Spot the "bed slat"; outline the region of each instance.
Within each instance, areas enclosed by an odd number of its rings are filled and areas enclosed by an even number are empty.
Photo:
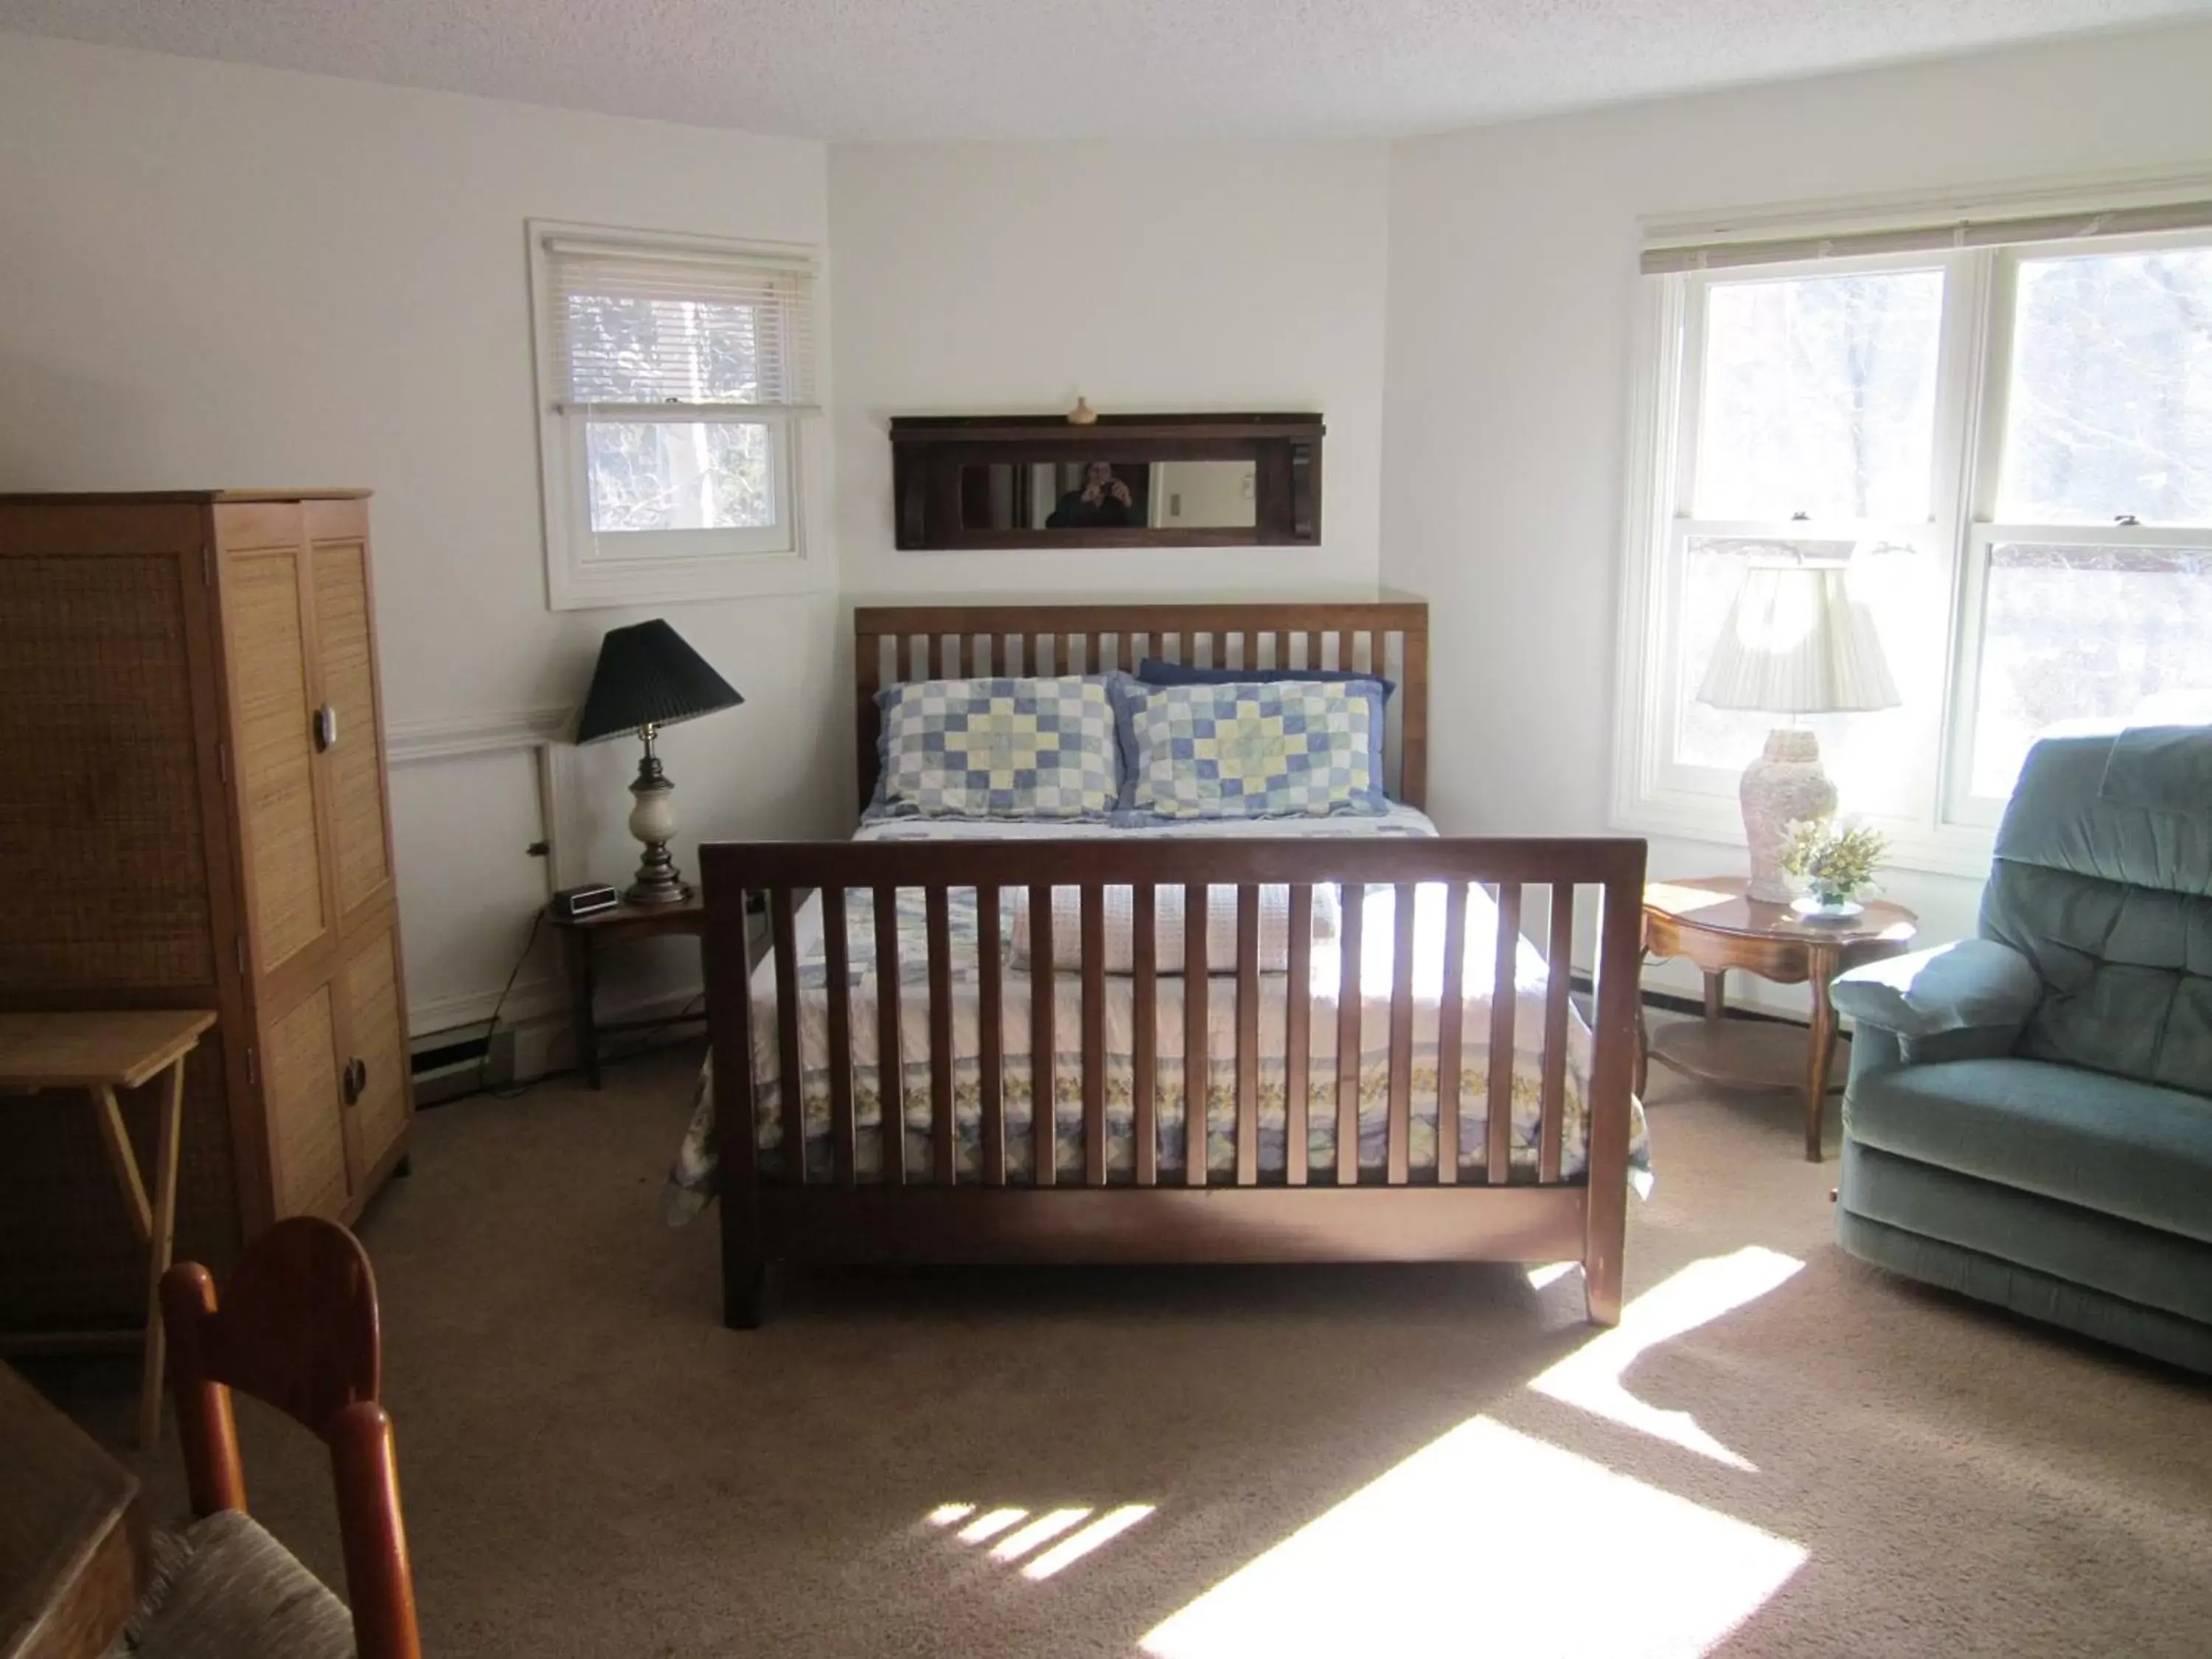
[[[1258,1095],[1260,975],[1259,970],[1260,888],[1249,884],[1237,886],[1236,1048],[1237,1138],[1236,1156],[1237,1185],[1249,1187],[1258,1183]]]
[[[1464,1009],[1464,966],[1467,946],[1467,915],[1471,889],[1467,883],[1454,881],[1444,884],[1446,912],[1443,965],[1439,1011],[1437,1076],[1438,1113],[1437,1179],[1441,1185],[1458,1182],[1462,1084]]]
[[[1365,885],[1349,882],[1343,886],[1340,939],[1340,957],[1337,1053],[1337,1130],[1335,1179],[1337,1185],[1353,1186],[1359,1182],[1358,1099],[1362,1040],[1361,970],[1363,916]]]
[[[793,912],[790,890],[771,888],[769,894],[777,999],[777,1034],[781,1115],[783,1121],[786,1179],[797,1185],[805,1181],[803,1080],[801,1069]]]
[[[827,997],[827,1035],[835,1182],[840,1186],[852,1186],[855,1182],[856,1154],[853,1089],[848,944],[844,889],[830,885],[821,891],[821,902]]]
[[[1155,888],[1141,883],[1132,889],[1133,1107],[1136,1186],[1151,1187],[1158,1183],[1158,1137],[1156,1115],[1158,998]]]
[[[1285,1182],[1291,1186],[1304,1186],[1308,1180],[1311,993],[1310,978],[1313,886],[1299,883],[1288,887],[1289,930],[1286,962],[1285,1055]]]
[[[1104,887],[1094,883],[1085,883],[1080,894],[1081,956],[1082,1088],[1085,1120],[1085,1182],[1090,1186],[1103,1186],[1106,1180],[1105,1046],[1106,1018]]]
[[[1395,887],[1393,911],[1393,974],[1389,1029],[1389,1065],[1386,1180],[1390,1186],[1406,1185],[1409,1174],[1414,938],[1416,886],[1401,883]]]
[[[1185,1024],[1184,1033],[1185,1181],[1188,1186],[1205,1186],[1208,1179],[1208,1121],[1210,1056],[1207,1034],[1209,981],[1206,943],[1207,886],[1185,885],[1183,918]]]
[[[1563,882],[1552,884],[1547,953],[1539,1180],[1547,1184],[1561,1179],[1565,1087],[1568,1045],[1575,895],[1574,884]]]
[[[881,713],[875,700],[882,686],[882,635],[869,635],[856,639],[855,730],[858,800],[863,807],[872,797],[880,763],[877,741],[880,728]]]
[[[872,889],[878,1029],[878,1094],[880,1104],[884,1182],[893,1186],[905,1182],[904,1085],[901,1008],[901,984],[895,888],[880,886]]]
[[[1398,798],[1419,804],[1426,799],[1428,734],[1427,698],[1401,696],[1397,699],[1400,718]],[[1409,630],[1401,634],[1401,678],[1406,685],[1425,688],[1429,682],[1428,647],[1425,631]],[[1381,657],[1383,647],[1378,635],[1377,655]],[[1379,673],[1384,665],[1379,659],[1376,665]]]
[[[979,977],[979,1078],[983,1179],[987,1185],[1003,1186],[1006,1182],[1006,1148],[1003,1072],[1003,977],[1000,915],[1000,888],[981,884],[976,888]]]
[[[1323,665],[1322,634],[1318,630],[1305,633],[1305,661],[1303,666],[1309,670],[1318,670]]]
[[[1489,1048],[1487,1110],[1486,1180],[1492,1186],[1508,1182],[1510,1176],[1511,1092],[1514,1071],[1515,1017],[1517,1003],[1516,987],[1522,891],[1521,884],[1501,882],[1498,889],[1495,960],[1492,984],[1492,1015]]]
[[[926,645],[928,678],[933,680],[946,678],[944,636],[933,631],[927,637]]]
[[[1054,933],[1050,886],[1033,885],[1030,888],[1031,1012],[1032,1180],[1039,1187],[1053,1186],[1056,1181],[1056,1065],[1054,1019]]]
[[[929,1025],[931,1055],[931,1116],[935,1182],[945,1187],[956,1182],[952,1001],[949,918],[949,889],[935,884],[926,890],[925,905],[929,996]]]

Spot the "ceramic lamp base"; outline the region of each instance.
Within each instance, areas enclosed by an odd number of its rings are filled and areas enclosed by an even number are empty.
[[[1770,732],[1761,756],[1745,769],[1740,786],[1740,799],[1750,859],[1747,896],[1753,901],[1785,905],[1797,896],[1781,866],[1790,823],[1828,818],[1836,811],[1838,792],[1821,768],[1816,734],[1801,728],[1777,728]]]
[[[668,847],[676,824],[672,805],[672,784],[649,749],[638,776],[629,787],[635,803],[628,820],[629,831],[643,844],[644,853],[635,882],[623,895],[625,902],[639,906],[681,902],[691,897],[693,890],[681,879]]]

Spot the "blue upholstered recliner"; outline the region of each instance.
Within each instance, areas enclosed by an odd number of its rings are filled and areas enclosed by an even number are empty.
[[[2212,1373],[2212,726],[2170,726],[2044,740],[2031,750],[1999,832],[1976,939],[1861,968],[1835,981],[1834,1003],[1857,1023],[1847,1092],[1838,1226],[1843,1248],[1881,1266],[2195,1370]]]

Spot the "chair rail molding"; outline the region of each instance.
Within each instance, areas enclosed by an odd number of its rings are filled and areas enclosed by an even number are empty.
[[[562,705],[391,724],[386,733],[387,759],[392,765],[467,755],[497,752],[565,743],[575,714],[572,706]]]
[[[551,850],[544,861],[546,893],[580,881],[585,829],[578,808],[573,732],[576,710],[564,704],[390,724],[386,735],[387,764],[397,768],[520,751],[535,753],[540,834]],[[409,1027],[413,1035],[442,1030],[489,1018],[501,987],[490,984],[481,990],[410,1002]],[[525,979],[513,986],[507,1011],[509,1018],[530,1018],[561,1006],[564,992],[558,978]]]

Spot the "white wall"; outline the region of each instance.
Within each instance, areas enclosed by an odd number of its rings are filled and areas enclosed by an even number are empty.
[[[672,621],[749,696],[744,708],[674,731],[665,746],[691,842],[699,835],[834,833],[849,788],[846,610],[855,598],[1371,597],[1380,586],[1426,596],[1435,607],[1433,808],[1449,830],[1588,832],[1605,827],[1637,215],[2141,167],[2203,166],[2212,155],[2212,29],[2107,39],[1510,125],[1409,143],[822,146],[0,35],[0,489],[357,482],[373,487],[387,717],[409,752],[490,746],[398,765],[393,781],[414,999],[455,1018],[502,978],[541,884],[515,842],[535,817],[534,768],[505,737],[580,697],[600,632],[633,614],[544,610],[522,222],[531,216],[830,244],[831,404],[809,456],[832,579],[843,592],[667,609]],[[891,548],[890,415],[1064,409],[1079,391],[1110,410],[1319,409],[1328,420],[1322,543],[1316,548],[904,554]],[[572,867],[619,879],[635,860],[621,824],[632,755],[612,744],[574,756]],[[1900,877],[1892,886],[1943,935],[1970,925],[1973,884]],[[1738,848],[1660,843],[1656,870],[1728,868]],[[691,972],[670,952],[664,985]]]
[[[2108,173],[2205,167],[2212,159],[2212,29],[2114,37],[1559,118],[1403,143],[1393,148],[1382,578],[1431,600],[1438,738],[1431,748],[1432,810],[1449,830],[1592,833],[1607,824],[1638,216]],[[1899,872],[1886,882],[1891,895],[1922,911],[1930,939],[1971,932],[1979,883]],[[1742,869],[1741,848],[1661,841],[1651,850],[1654,872],[1680,874]]]
[[[840,554],[848,598],[1182,596],[1373,598],[1378,568],[1389,153],[1381,143],[837,146],[830,153]],[[1316,547],[912,553],[894,550],[888,417],[900,414],[1055,411],[1070,407],[1080,391],[1101,411],[1319,410],[1325,417],[1322,540]]]
[[[701,834],[815,833],[830,829],[842,774],[818,763],[825,733],[844,730],[830,679],[836,609],[833,594],[557,615],[545,610],[524,224],[529,216],[822,244],[828,230],[822,146],[0,34],[0,489],[339,484],[370,486],[386,714],[403,750],[580,700],[602,629],[660,611],[748,696],[744,708],[672,731],[664,746],[690,843]],[[392,784],[410,992],[418,1012],[453,1018],[504,978],[544,884],[521,846],[538,815],[534,769],[499,748],[396,765]],[[619,880],[636,860],[623,824],[635,750],[614,744],[577,752],[571,871]],[[809,459],[825,508],[834,461],[823,428]]]

